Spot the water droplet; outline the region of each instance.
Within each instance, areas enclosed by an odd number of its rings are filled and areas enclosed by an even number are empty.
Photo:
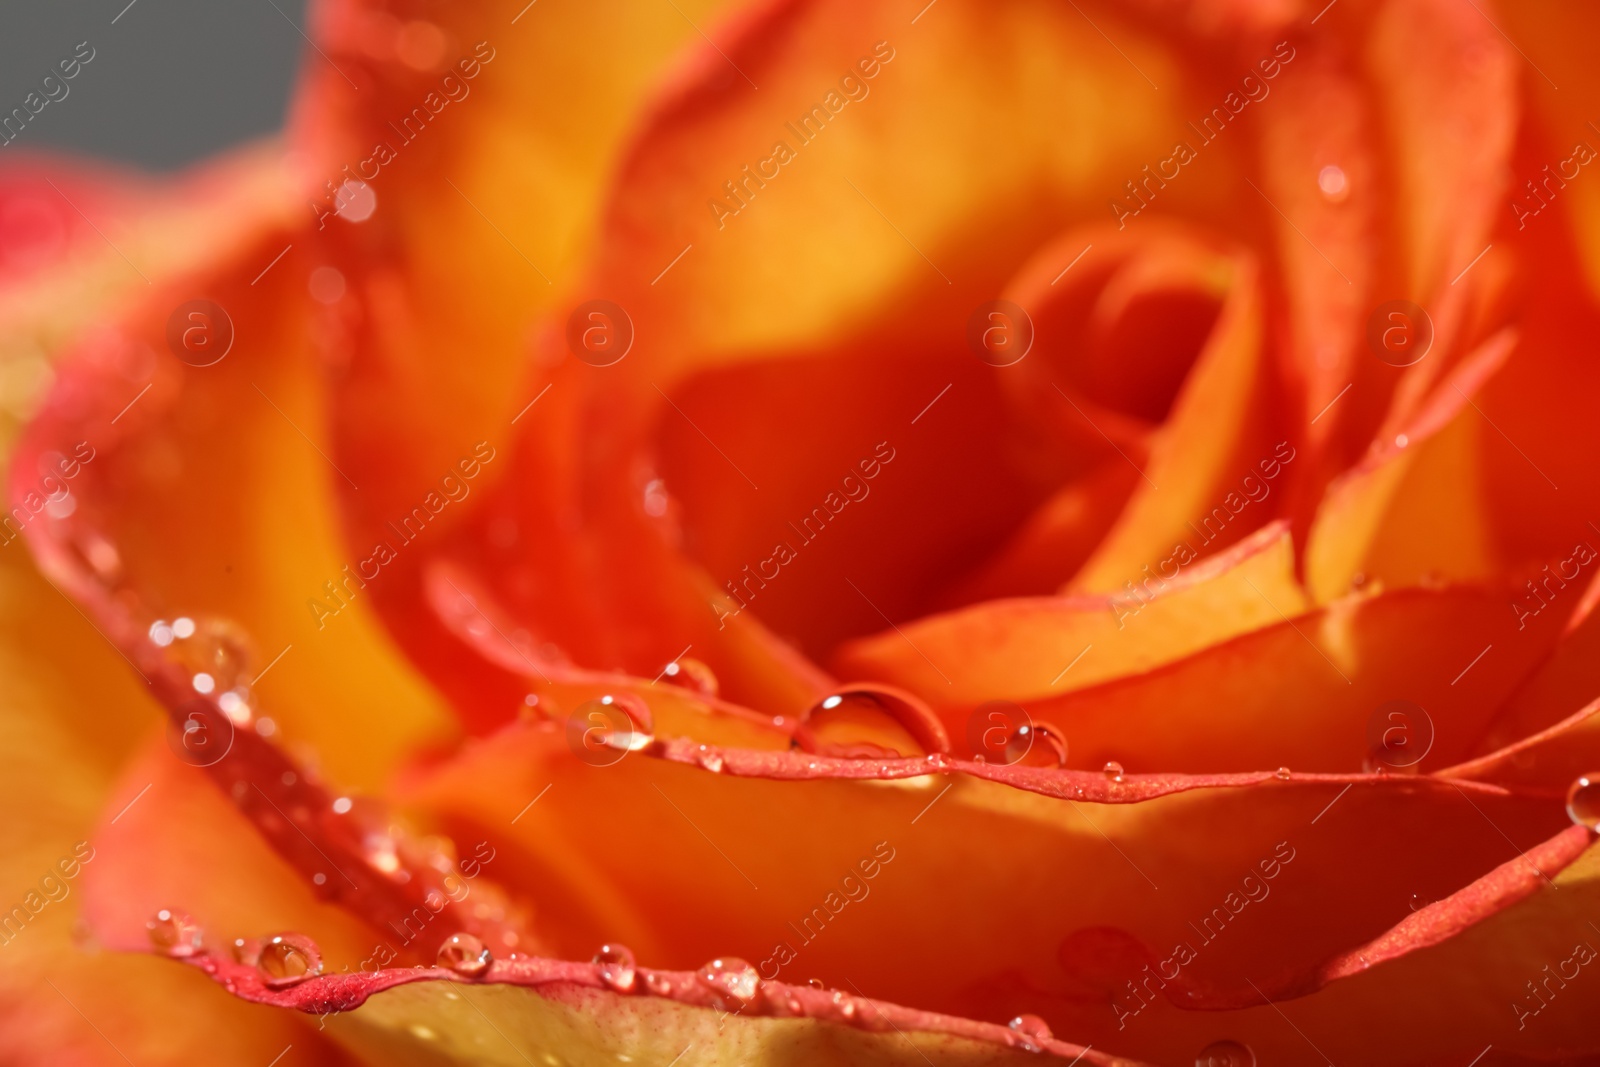
[[[447,938],[441,945],[437,955],[438,966],[449,969],[464,976],[475,977],[485,972],[491,963],[491,955],[480,939],[468,933],[456,933]]]
[[[1396,448],[1403,449],[1409,444],[1409,439],[1408,435],[1402,433],[1397,435],[1394,440]]]
[[[1109,761],[1104,765],[1103,772],[1108,779],[1114,783],[1121,783],[1124,779],[1124,769],[1120,762],[1114,761]]]
[[[1280,779],[1286,780],[1290,778],[1292,773],[1289,767],[1285,766],[1281,766],[1275,771],[1275,776]]]
[[[628,947],[618,944],[607,944],[601,946],[592,959],[598,966],[598,977],[609,989],[622,994],[632,993],[636,987],[636,967],[634,955]]]
[[[812,987],[819,990],[825,990],[826,987],[822,980],[815,978],[811,978],[807,980],[807,984]]]
[[[377,195],[367,183],[350,178],[340,186],[335,195],[335,213],[347,221],[354,223],[364,222],[375,212],[377,204]]]
[[[193,619],[188,617],[179,617],[171,625],[171,631],[173,636],[180,639],[186,639],[192,637],[196,631],[196,625]]]
[[[719,682],[710,667],[701,661],[690,657],[682,657],[667,665],[662,674],[662,680],[708,697],[716,697],[719,692]]]
[[[1196,1067],[1255,1067],[1256,1059],[1254,1054],[1248,1046],[1232,1040],[1225,1039],[1211,1043],[1201,1050],[1196,1059]]]
[[[720,773],[724,766],[724,758],[718,750],[702,744],[697,750],[696,761],[699,766],[713,773]]]
[[[645,974],[644,982],[647,990],[652,994],[658,996],[668,996],[673,992],[674,986],[670,979],[664,975],[656,973]]]
[[[202,944],[202,930],[189,916],[167,909],[161,909],[146,923],[149,939],[154,946],[170,956],[181,958],[189,957],[200,951]]]
[[[1066,741],[1059,730],[1044,723],[1032,722],[1018,727],[1009,740],[1004,751],[1004,762],[1008,765],[1019,764],[1032,766],[1063,767],[1067,764],[1068,747]]]
[[[1412,893],[1410,897],[1409,908],[1413,913],[1426,907],[1432,902],[1419,893]]]
[[[151,641],[159,647],[166,647],[172,643],[175,635],[172,627],[164,621],[158,620],[149,627],[148,635]]]
[[[350,797],[339,797],[333,801],[331,807],[333,811],[338,814],[345,814],[351,812],[354,803]]]
[[[1023,1038],[1023,1046],[1033,1051],[1039,1051],[1041,1046],[1052,1039],[1052,1032],[1048,1024],[1039,1016],[1031,1014],[1022,1014],[1012,1019],[1008,1024],[1009,1028]]]
[[[669,506],[669,499],[663,480],[658,477],[649,481],[645,487],[643,497],[643,508],[646,514],[655,517],[660,517],[666,514]]]
[[[269,988],[282,988],[294,985],[320,974],[322,970],[320,951],[310,939],[297,934],[282,934],[269,939],[261,948],[256,964]]]
[[[1318,177],[1318,186],[1324,197],[1331,202],[1341,202],[1347,198],[1349,193],[1347,176],[1341,168],[1335,165],[1326,165],[1320,171]]]
[[[262,942],[258,939],[236,938],[232,945],[233,955],[236,961],[249,966],[255,966],[259,959]]]
[[[879,759],[928,753],[949,753],[950,745],[943,725],[927,704],[909,693],[891,687],[868,684],[853,684],[823,698],[806,711],[793,735],[793,744],[807,752],[839,758]],[[906,734],[912,746],[920,746],[920,751],[904,753],[877,741],[886,740],[906,746],[894,738]]]
[[[313,875],[312,880],[315,885],[320,886],[324,885],[327,881],[326,873],[318,872]]]
[[[632,694],[626,694],[608,695],[581,703],[567,720],[566,733],[569,748],[584,762],[594,766],[608,766],[619,761],[629,753],[644,750],[654,744],[653,715],[643,700]]]
[[[696,973],[696,978],[703,986],[732,1001],[737,1007],[742,1008],[753,1002],[760,991],[760,978],[755,968],[746,961],[732,956],[712,960]]]
[[[202,672],[195,675],[192,680],[193,689],[202,694],[209,694],[215,689],[215,679],[208,673]]]
[[[1582,775],[1575,781],[1567,794],[1567,812],[1574,823],[1587,827],[1592,831],[1600,831],[1600,773]]]

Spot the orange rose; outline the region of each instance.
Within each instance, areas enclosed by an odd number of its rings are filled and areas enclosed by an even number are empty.
[[[1456,0],[1144,0],[1131,4],[773,1],[758,4],[325,0],[291,132],[163,187],[34,158],[0,172],[0,316],[12,483],[0,561],[9,825],[0,934],[0,1021],[16,1063],[1026,1063],[1039,1052],[1090,1064],[1514,1063],[1597,1057],[1600,788],[1581,776],[1600,765],[1600,506],[1592,337],[1600,259],[1594,13]]]

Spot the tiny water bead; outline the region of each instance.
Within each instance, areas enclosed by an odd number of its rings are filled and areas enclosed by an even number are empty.
[[[1283,780],[1288,780],[1291,776],[1292,772],[1288,766],[1280,766],[1275,773],[1276,777]]]
[[[604,695],[580,704],[567,721],[566,735],[569,747],[580,759],[593,766],[609,766],[619,761],[629,753],[643,750],[654,744],[653,719],[649,707],[634,694]]]
[[[704,696],[715,698],[719,693],[719,682],[711,668],[700,660],[688,657],[680,657],[665,667],[662,673],[662,680]]]
[[[1341,202],[1348,197],[1348,179],[1343,169],[1335,165],[1329,165],[1322,167],[1318,175],[1318,186],[1324,197],[1331,202]]]
[[[1122,783],[1124,779],[1124,769],[1121,763],[1116,761],[1107,761],[1103,768],[1103,772],[1107,779],[1114,783]]]
[[[950,743],[941,721],[925,703],[911,694],[892,687],[869,684],[851,684],[824,697],[805,712],[791,739],[794,746],[812,754],[849,759],[882,759],[950,752]]]
[[[1580,776],[1569,789],[1566,806],[1569,816],[1574,823],[1586,827],[1592,831],[1600,831],[1600,771]]]
[[[256,964],[269,988],[283,988],[297,984],[320,974],[323,967],[319,948],[308,938],[294,934],[281,934],[271,938],[261,946]]]
[[[1196,1059],[1196,1067],[1255,1067],[1256,1058],[1253,1052],[1247,1045],[1228,1039],[1224,1039],[1209,1044],[1200,1051]]]
[[[1060,768],[1066,766],[1068,753],[1067,741],[1057,729],[1046,724],[1037,722],[1019,728],[1005,748],[1005,763]]]
[[[737,1007],[742,1008],[753,1002],[760,990],[760,978],[755,968],[744,960],[734,957],[725,957],[710,961],[696,973],[696,980],[703,986],[733,1002]]]
[[[1036,1049],[1052,1039],[1052,1031],[1048,1024],[1039,1016],[1031,1014],[1023,1014],[1015,1017],[1008,1024],[1009,1028],[1024,1038]]]
[[[189,916],[169,909],[161,909],[146,924],[149,939],[155,947],[170,956],[181,958],[192,956],[202,948],[202,930]]]
[[[491,954],[480,939],[470,933],[456,933],[447,938],[440,946],[437,956],[438,965],[463,976],[474,977],[484,974],[492,961]]]
[[[615,992],[626,994],[632,993],[637,986],[635,958],[631,950],[621,944],[605,944],[594,954],[593,961],[597,966],[598,976],[603,984]]]

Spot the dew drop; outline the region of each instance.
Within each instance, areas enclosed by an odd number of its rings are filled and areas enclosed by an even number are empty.
[[[202,694],[210,694],[215,688],[215,679],[208,673],[202,672],[195,675],[192,680],[193,689]]]
[[[171,623],[171,632],[174,637],[181,639],[186,639],[192,637],[196,631],[196,625],[193,619],[188,617],[180,617]]]
[[[1285,766],[1280,766],[1275,773],[1276,777],[1283,780],[1288,780],[1291,776],[1292,773],[1289,767]]]
[[[172,957],[183,958],[192,956],[201,950],[202,942],[202,930],[188,915],[161,908],[146,924],[149,939],[154,946]]]
[[[1600,773],[1583,775],[1575,781],[1567,795],[1567,812],[1574,823],[1587,827],[1592,831],[1600,831]]]
[[[1109,761],[1104,765],[1103,772],[1107,778],[1114,783],[1121,783],[1124,779],[1124,769],[1120,762],[1114,761]]]
[[[720,773],[724,767],[724,758],[718,750],[706,745],[700,745],[696,757],[696,762],[703,768],[713,773]]]
[[[696,973],[696,978],[703,986],[728,999],[741,1008],[753,1003],[760,989],[760,978],[755,968],[744,960],[734,957],[726,957],[712,960]]]
[[[1340,202],[1348,197],[1348,181],[1345,172],[1339,167],[1335,165],[1328,165],[1321,168],[1318,177],[1318,186],[1324,197],[1331,202]]]
[[[593,962],[598,965],[598,975],[603,984],[615,992],[626,994],[632,993],[637,986],[635,957],[630,949],[620,944],[604,944],[594,955]]]
[[[815,978],[811,978],[807,980],[807,984],[812,987],[819,990],[825,990],[826,987],[822,980]]]
[[[148,633],[150,641],[159,647],[166,647],[172,643],[175,635],[172,627],[164,621],[158,620],[150,626]]]
[[[673,985],[670,979],[661,974],[651,973],[645,976],[644,980],[647,991],[655,996],[669,996],[673,991]]]
[[[1019,764],[1032,766],[1063,767],[1067,764],[1068,747],[1064,736],[1056,729],[1044,723],[1032,722],[1020,726],[1013,732],[1004,749],[1003,762],[1008,765]]]
[[[255,966],[258,962],[262,944],[261,940],[255,939],[236,938],[232,945],[232,952],[235,960],[248,966]]]
[[[350,797],[339,797],[334,800],[331,806],[333,811],[337,814],[345,814],[351,812],[354,803]]]
[[[658,477],[651,480],[645,485],[643,496],[643,509],[647,515],[659,518],[667,513],[670,500],[666,490],[664,481]]]
[[[793,735],[793,744],[807,752],[839,758],[878,759],[951,751],[948,736],[941,722],[925,702],[902,690],[873,684],[854,684],[842,688],[820,700],[804,713]],[[919,751],[904,753],[875,741],[902,732]]]
[[[1255,1067],[1256,1061],[1255,1055],[1249,1047],[1237,1041],[1225,1039],[1211,1043],[1201,1050],[1196,1059],[1196,1067]]]
[[[456,933],[445,939],[438,950],[437,961],[439,966],[468,977],[475,977],[485,972],[491,963],[491,954],[480,939],[470,933]]]
[[[1048,1024],[1039,1016],[1031,1014],[1023,1014],[1015,1017],[1008,1024],[1009,1028],[1023,1038],[1025,1047],[1037,1052],[1042,1044],[1052,1039],[1052,1033]]]
[[[681,657],[665,667],[662,676],[664,681],[708,697],[716,697],[719,693],[719,682],[711,668],[700,660],[688,657]]]
[[[294,985],[320,974],[322,970],[320,951],[310,939],[297,934],[282,934],[269,939],[261,948],[256,965],[270,988],[282,988]]]

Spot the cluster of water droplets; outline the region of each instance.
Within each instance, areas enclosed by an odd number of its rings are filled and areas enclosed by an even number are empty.
[[[286,988],[322,974],[323,966],[320,950],[310,938],[295,933],[282,933],[266,939],[237,939],[233,944],[233,955],[238,962],[256,968],[264,984],[273,989]],[[152,946],[168,956],[183,959],[204,953],[204,938],[202,928],[186,914],[164,907],[145,923]]]

